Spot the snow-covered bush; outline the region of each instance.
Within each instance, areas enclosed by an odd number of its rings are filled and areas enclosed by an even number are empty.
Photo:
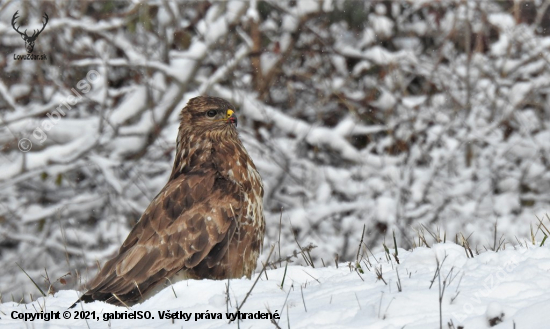
[[[6,296],[35,290],[16,262],[41,284],[46,267],[51,283],[68,272],[65,288],[84,283],[118,247],[147,205],[167,181],[173,160],[179,111],[191,96],[206,94],[227,98],[238,107],[241,136],[264,178],[267,227],[266,246],[280,240],[282,257],[297,249],[295,239],[303,245],[314,242],[313,258],[330,260],[338,253],[340,260],[352,259],[366,224],[365,244],[378,247],[392,230],[401,246],[411,246],[419,224],[468,237],[471,246],[492,245],[495,227],[509,239],[528,236],[529,224],[548,209],[550,180],[550,113],[548,102],[550,71],[548,6],[539,0],[518,2],[466,1],[425,2],[421,1],[272,1],[262,2],[185,2],[165,1],[121,2],[11,2],[0,7],[1,70],[0,93],[0,291]],[[34,53],[48,55],[45,61],[14,60],[14,54],[25,54],[24,43],[9,23],[17,9],[28,30],[39,27],[42,12],[49,14],[49,23],[36,42]]]

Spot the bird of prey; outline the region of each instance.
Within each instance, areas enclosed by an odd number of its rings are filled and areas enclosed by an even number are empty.
[[[182,110],[177,142],[176,154],[171,175],[166,185],[152,201],[133,228],[115,256],[104,265],[94,279],[89,282],[88,289],[71,308],[80,301],[89,302],[98,300],[117,305],[131,305],[141,301],[163,288],[167,278],[172,282],[184,279],[218,279],[250,277],[255,268],[263,242],[265,223],[263,212],[263,187],[260,175],[238,136],[235,108],[223,98],[200,96],[190,100]]]

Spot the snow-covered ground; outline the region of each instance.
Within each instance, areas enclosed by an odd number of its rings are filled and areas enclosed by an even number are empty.
[[[268,309],[274,314],[280,315],[280,319],[246,319],[239,323],[242,328],[268,328],[272,327],[291,328],[440,328],[440,309],[439,296],[443,295],[441,304],[443,328],[513,328],[524,329],[549,328],[550,321],[550,251],[548,247],[524,246],[509,247],[498,252],[486,251],[469,259],[462,247],[451,242],[407,251],[399,248],[399,265],[392,255],[389,261],[386,254],[380,253],[360,262],[363,274],[348,263],[342,263],[337,267],[306,267],[289,265],[285,273],[285,267],[269,270],[263,274],[242,307],[241,312],[268,316]],[[70,320],[63,319],[64,313],[77,297],[77,291],[67,290],[45,298],[39,298],[31,304],[0,303],[0,328],[214,328],[237,327],[237,323],[228,323],[226,312],[234,312],[250,290],[256,277],[231,281],[226,289],[228,281],[194,280],[179,282],[167,288],[143,303],[129,309],[100,302],[78,306],[70,311]],[[24,321],[12,317],[43,310],[56,314],[59,310],[61,319],[47,322],[42,320]],[[150,313],[151,319],[112,320],[104,322],[103,317],[115,314],[138,314],[140,310],[144,316]],[[160,314],[175,313],[190,319],[161,319]],[[89,320],[74,319],[76,313],[86,315],[83,311],[88,311]],[[440,265],[441,276],[437,275],[438,261]],[[226,303],[227,290],[231,300]],[[382,274],[383,280],[378,278],[377,271]],[[222,319],[207,319],[218,316]]]

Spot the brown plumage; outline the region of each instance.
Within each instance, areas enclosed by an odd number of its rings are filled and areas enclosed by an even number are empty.
[[[265,226],[263,211],[263,188],[261,179],[252,161],[238,137],[236,129],[237,122],[233,106],[222,98],[200,96],[192,99],[181,112],[176,154],[172,172],[167,184],[149,205],[120,248],[118,254],[106,263],[94,279],[89,282],[89,290],[78,300],[86,302],[100,300],[119,305],[129,305],[141,301],[153,291],[158,291],[168,279],[195,278],[220,279],[250,277],[255,267],[263,241]]]

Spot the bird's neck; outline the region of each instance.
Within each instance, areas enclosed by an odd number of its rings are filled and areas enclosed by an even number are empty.
[[[203,170],[214,169],[225,175],[233,169],[232,166],[236,165],[237,161],[235,159],[241,158],[241,154],[247,155],[245,150],[235,131],[214,131],[198,134],[195,132],[180,131],[177,141],[176,155],[170,180],[172,180],[183,174],[187,174],[196,170]]]

